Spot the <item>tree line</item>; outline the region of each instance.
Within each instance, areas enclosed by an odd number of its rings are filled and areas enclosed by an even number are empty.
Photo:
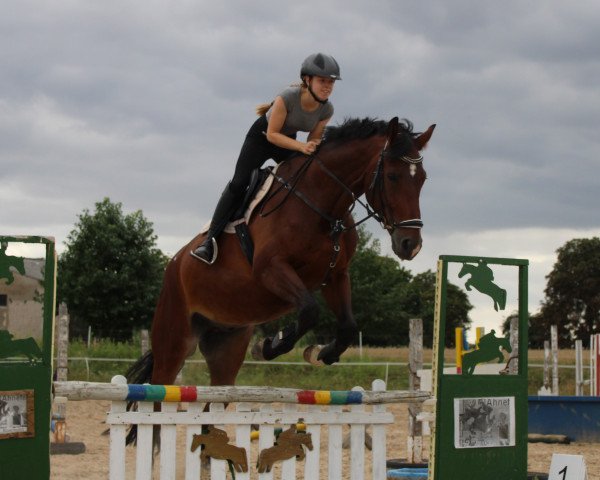
[[[163,272],[169,258],[157,247],[153,224],[145,218],[141,210],[125,215],[122,204],[106,198],[95,204],[95,211],[83,210],[65,242],[65,251],[60,255],[58,265],[58,299],[67,304],[70,312],[72,336],[85,336],[90,325],[95,335],[120,341],[128,341],[136,330],[150,327],[154,309],[161,289]],[[414,275],[393,258],[382,255],[379,241],[363,228],[359,228],[358,248],[350,268],[353,309],[365,346],[398,346],[408,344],[408,326],[410,318],[423,318],[425,346],[432,344],[435,297],[435,273],[431,270]],[[530,316],[530,346],[538,348],[548,336],[549,325],[558,324],[562,346],[569,345],[573,338],[583,338],[597,332],[600,326],[600,238],[572,240],[558,250],[558,260],[547,278],[546,297],[539,314]],[[470,328],[469,313],[473,307],[462,289],[450,283],[447,290],[447,346],[454,346],[454,327]],[[307,341],[324,342],[331,338],[336,327],[336,320],[319,296],[322,316]],[[256,327],[262,334],[273,333],[295,319],[293,314],[289,314],[278,321]]]

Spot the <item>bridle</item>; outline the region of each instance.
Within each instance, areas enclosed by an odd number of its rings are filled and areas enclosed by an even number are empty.
[[[390,232],[397,228],[413,228],[418,229],[422,228],[424,224],[420,218],[416,219],[409,219],[397,222],[395,221],[389,222],[386,213],[388,209],[385,200],[385,191],[383,179],[384,161],[385,156],[389,155],[388,144],[389,143],[386,139],[386,143],[383,148],[373,174],[373,179],[368,190],[374,194],[378,193],[379,203],[383,211],[382,213],[376,213],[372,216],[378,220],[382,227]],[[400,160],[411,165],[417,165],[422,164],[424,156],[420,155],[416,158],[405,155],[399,157]]]
[[[334,242],[334,250],[333,257],[330,263],[330,269],[335,266],[340,249],[339,242],[339,236],[344,232],[356,228],[370,218],[374,218],[385,229],[391,234],[397,228],[410,228],[419,229],[423,227],[422,219],[409,219],[401,221],[388,220],[386,198],[383,179],[384,165],[384,158],[391,153],[388,149],[389,141],[386,141],[372,175],[373,179],[367,192],[377,193],[382,212],[379,212],[356,196],[353,191],[318,158],[317,154],[310,155],[301,167],[289,180],[284,179],[271,171],[269,172],[282,185],[263,201],[260,211],[262,217],[268,216],[280,207],[292,192],[310,208],[329,223],[331,227],[330,235]],[[341,218],[337,219],[324,211],[303,193],[296,188],[297,183],[304,175],[313,161],[317,164],[322,171],[336,182],[352,199],[352,203]],[[351,227],[344,225],[344,219],[352,213],[357,203],[363,207],[367,213],[361,220],[355,221]],[[267,212],[262,211],[269,200],[284,189],[288,192],[276,206]],[[424,161],[422,156],[415,158],[405,155],[398,158],[404,162],[416,166]]]

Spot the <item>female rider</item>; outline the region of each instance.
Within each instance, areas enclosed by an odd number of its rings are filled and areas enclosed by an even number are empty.
[[[332,116],[334,109],[329,100],[336,80],[341,80],[339,66],[333,57],[322,53],[311,54],[304,60],[300,73],[302,85],[289,87],[280,93],[271,104],[264,104],[257,107],[258,118],[248,132],[236,164],[234,175],[223,192],[214,212],[207,235],[203,243],[190,253],[196,258],[209,264],[214,263],[218,255],[217,239],[233,214],[246,191],[253,170],[263,165],[267,160],[272,159],[279,163],[296,151],[308,155],[313,154],[320,142],[325,128]],[[307,142],[296,141],[296,135],[299,131],[308,132]]]

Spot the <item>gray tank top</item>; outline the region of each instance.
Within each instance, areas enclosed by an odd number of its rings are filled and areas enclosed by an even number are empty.
[[[333,105],[329,102],[320,105],[315,111],[309,112],[302,109],[300,101],[301,95],[301,87],[288,87],[279,94],[282,98],[286,107],[287,114],[281,133],[288,136],[295,135],[298,131],[306,132],[310,132],[320,121],[331,118],[334,112]],[[268,121],[271,114],[271,109],[266,115]]]

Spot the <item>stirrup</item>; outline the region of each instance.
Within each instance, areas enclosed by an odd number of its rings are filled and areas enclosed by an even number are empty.
[[[216,239],[213,237],[211,237],[212,245],[212,257],[209,261],[201,256],[195,254],[195,250],[191,250],[190,253],[193,257],[201,261],[210,265],[211,265],[216,261],[218,254],[218,245]],[[198,247],[199,249],[202,245]]]

